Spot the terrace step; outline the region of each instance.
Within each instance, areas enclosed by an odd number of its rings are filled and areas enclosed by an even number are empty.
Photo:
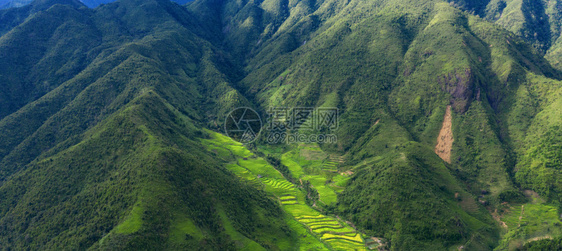
[[[281,202],[282,205],[297,205],[300,203],[297,202],[293,203],[285,202]]]
[[[311,230],[326,229],[341,229],[346,227],[339,225],[317,225],[315,226],[309,226]]]
[[[283,199],[279,200],[282,202],[291,201],[297,201],[297,199],[296,198],[293,198],[289,199]]]
[[[334,222],[335,224],[339,224],[338,221],[335,220],[330,218],[325,218],[327,219],[321,219],[315,220],[317,219],[313,219],[307,220],[302,222],[305,222],[307,224],[316,224],[321,223]]]
[[[329,218],[323,215],[311,215],[309,216],[302,216],[294,217],[298,220],[305,219],[312,219],[325,218]]]
[[[323,221],[321,222],[310,222],[306,224],[310,226],[311,227],[315,227],[319,225],[325,225],[330,222],[335,222],[330,224],[333,226],[341,226],[341,224],[340,224],[336,221]]]
[[[337,240],[342,241],[349,242],[357,244],[359,244],[363,245],[364,243],[362,241],[352,240],[344,238],[332,237],[328,238],[322,238],[323,240],[328,241],[333,240]]]

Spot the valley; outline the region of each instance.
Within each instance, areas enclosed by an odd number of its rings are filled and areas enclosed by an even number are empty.
[[[94,1],[58,0],[35,0],[24,6],[0,9],[0,250],[433,250],[509,250],[558,249],[562,244],[562,72],[560,68],[560,30],[562,5],[558,1],[330,0],[303,1],[265,0],[197,0],[193,1],[143,0]],[[227,121],[227,115],[240,108],[255,111],[251,124],[261,117],[264,128],[271,111],[287,111],[275,132],[281,135],[302,135],[305,141],[271,141],[267,130],[242,145],[229,137],[227,125],[239,127],[241,120]],[[323,116],[305,113],[301,111],[324,111]],[[334,139],[329,142],[312,142],[320,137]],[[290,123],[290,115],[302,124]]]
[[[319,175],[314,175],[305,178],[295,174],[302,171],[302,167],[295,162],[285,157],[286,162],[291,161],[290,173],[300,181],[295,185],[286,180],[281,173],[266,161],[245,148],[242,144],[218,133],[210,132],[212,139],[203,141],[209,150],[215,152],[220,157],[226,159],[234,158],[235,161],[226,165],[227,169],[246,182],[257,188],[262,189],[272,196],[274,200],[279,202],[285,212],[305,227],[308,231],[302,234],[301,249],[308,250],[331,248],[335,250],[366,250],[364,235],[359,232],[336,216],[328,216],[319,212],[316,208],[316,202],[307,202],[307,196],[310,201],[310,195],[302,192],[302,185],[297,188],[298,183],[302,184],[303,179],[311,183],[311,188],[317,191],[320,203],[335,203],[336,195],[334,191],[326,187],[326,179]],[[321,168],[317,171],[334,171],[333,165],[328,169]],[[315,182],[310,182],[312,178]],[[309,203],[314,203],[311,207]]]

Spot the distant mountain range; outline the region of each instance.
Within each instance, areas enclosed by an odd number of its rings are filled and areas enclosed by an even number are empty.
[[[29,4],[34,1],[32,0],[0,0],[0,9],[5,9],[10,8],[21,7]],[[80,0],[83,4],[90,8],[94,8],[102,4],[105,4],[110,3],[116,1],[114,0]],[[193,0],[172,0],[172,1],[183,5]]]

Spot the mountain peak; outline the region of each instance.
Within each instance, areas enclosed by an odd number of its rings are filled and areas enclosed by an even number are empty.
[[[0,9],[16,8],[20,7],[27,6],[31,7],[35,12],[47,9],[55,4],[70,5],[75,7],[79,7],[84,6],[80,1],[76,0],[36,0],[32,1],[26,0],[0,0]]]
[[[81,1],[75,0],[71,1],[47,0],[34,0],[36,1],[30,0],[0,0],[0,9],[5,9],[23,7],[23,6],[32,5],[36,2],[43,6],[47,5],[60,4],[73,4],[80,3],[80,5],[84,5],[90,8],[95,8],[103,4],[111,3],[117,0],[79,0]],[[193,0],[172,0],[181,5],[185,4]]]
[[[34,10],[38,11],[47,9],[56,4],[67,5],[72,6],[77,8],[85,6],[84,5],[84,4],[77,0],[34,0],[34,1],[29,4],[31,5]]]

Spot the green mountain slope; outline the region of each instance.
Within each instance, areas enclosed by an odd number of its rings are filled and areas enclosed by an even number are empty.
[[[128,249],[135,250],[141,248],[175,250],[195,245],[208,249],[227,249],[244,246],[236,241],[234,234],[240,234],[256,245],[272,248],[278,247],[277,241],[293,240],[290,233],[277,232],[279,228],[288,228],[282,218],[283,213],[278,206],[256,190],[237,181],[211,156],[201,151],[203,147],[194,140],[197,134],[201,135],[184,115],[173,109],[160,97],[152,91],[147,91],[118,112],[83,135],[85,139],[78,144],[45,158],[37,159],[3,185],[1,191],[2,199],[2,243],[8,243],[3,247],[17,249],[27,247],[39,249],[90,248]],[[262,237],[267,234],[277,239]]]
[[[438,157],[434,155],[431,149],[415,143],[410,143],[400,147],[400,152],[386,154],[372,161],[357,172],[351,180],[350,186],[339,196],[339,210],[374,236],[382,236],[390,240],[394,249],[401,250],[419,249],[424,250],[443,250],[461,244],[466,248],[472,250],[483,250],[493,246],[498,237],[498,231],[494,227],[493,221],[484,208],[478,206],[477,202],[463,187],[460,182],[451,175],[449,170]]]
[[[516,0],[490,0],[468,1],[460,0],[462,1],[449,1],[452,6],[458,7],[469,12],[480,16],[503,27],[533,44],[533,47],[541,53],[545,54],[547,59],[557,68],[560,69],[561,33],[560,27],[562,20],[562,2],[558,1],[538,1]]]
[[[256,250],[360,249],[377,246],[394,250],[509,249],[536,239],[561,233],[560,222],[551,211],[561,207],[560,162],[562,84],[556,61],[557,35],[552,17],[556,12],[554,2],[398,0],[238,1],[198,0],[183,6],[164,0],[122,0],[90,10],[77,2],[37,1],[25,7],[0,11],[0,238],[0,249],[161,249]],[[251,107],[264,115],[272,107],[338,107],[339,121],[336,144],[269,145],[266,129],[255,143],[244,146],[207,129],[222,132],[225,114],[238,107]],[[546,211],[535,217],[521,211],[518,223],[513,208]],[[328,128],[311,131],[286,131],[305,134],[326,133]]]
[[[38,249],[85,248],[133,249],[144,248],[175,250],[196,245],[205,249],[230,249],[255,246],[277,249],[298,241],[282,218],[283,211],[263,194],[240,183],[207,153],[196,150],[203,148],[194,138],[204,136],[193,123],[202,117],[246,102],[228,84],[228,77],[215,68],[212,46],[183,26],[188,14],[181,7],[165,2],[154,2],[143,9],[131,8],[136,2],[127,2],[94,11],[85,10],[81,18],[96,29],[99,39],[86,37],[76,45],[95,52],[85,68],[71,78],[54,81],[58,86],[36,100],[20,99],[22,103],[27,102],[19,111],[1,119],[2,140],[1,237],[2,248],[20,249],[25,247]],[[136,14],[114,23],[99,21],[106,15],[115,15],[115,11],[147,11],[152,20],[134,21],[143,16]],[[51,22],[49,14],[71,14],[79,10],[56,5],[32,20],[39,23]],[[28,36],[14,31],[27,27],[27,21],[2,37],[4,41]],[[98,42],[107,40],[101,48],[93,48],[83,42]],[[36,70],[43,60],[37,60],[23,65]],[[57,44],[47,43],[46,50],[55,50]],[[54,52],[56,56],[66,59],[72,56]],[[215,97],[215,102],[208,102],[203,95]],[[183,11],[185,15],[178,20],[173,16]],[[51,71],[58,72],[57,65],[49,64]],[[221,102],[223,95],[232,98]],[[81,29],[85,34],[91,30]]]
[[[529,126],[539,120],[535,117],[543,108],[535,103],[528,103],[532,97],[542,100],[548,89],[557,93],[559,73],[544,59],[520,39],[481,19],[459,11],[447,4],[429,2],[416,4],[409,1],[379,1],[380,5],[359,1],[351,1],[337,13],[309,31],[309,36],[295,36],[301,39],[294,41],[294,33],[308,27],[308,22],[333,5],[325,3],[317,11],[293,26],[277,32],[275,42],[262,41],[262,45],[255,45],[256,56],[249,56],[247,69],[250,73],[241,82],[248,96],[264,107],[339,107],[342,111],[337,145],[325,145],[326,149],[334,150],[347,155],[351,166],[370,157],[384,156],[386,152],[397,154],[407,141],[417,141],[432,149],[436,143],[446,106],[451,104],[453,111],[453,134],[455,139],[451,153],[450,172],[467,185],[464,189],[481,198],[490,210],[504,202],[518,199],[517,185],[512,180],[519,154],[529,148],[521,143],[527,139],[543,138]],[[369,212],[362,217],[357,211],[373,210],[367,212],[392,211],[405,206],[410,202],[398,203],[392,208],[375,209],[368,203],[361,204],[353,203],[372,196],[375,203],[388,192],[384,187],[403,188],[422,182],[409,179],[397,179],[397,183],[372,185],[372,194],[366,194],[361,187],[355,192],[343,193],[350,198],[339,200],[343,207],[359,225],[366,224],[373,218]],[[403,248],[421,245],[418,240],[436,239],[435,235],[406,237],[392,235],[387,231],[392,241],[403,244]],[[394,224],[394,230],[403,234],[415,221],[394,222],[395,215],[387,215],[386,224]],[[535,85],[538,77],[554,85],[540,87]],[[547,101],[554,111],[560,107],[554,97]],[[465,224],[465,231],[478,232],[476,225]],[[529,86],[537,87],[536,93],[523,94]],[[439,215],[437,222],[446,222],[447,215]],[[421,205],[416,209],[424,212],[433,210]],[[442,210],[455,211],[446,202]],[[429,200],[421,192],[419,201]],[[488,245],[481,239],[479,248]],[[494,236],[487,233],[480,236]],[[377,168],[370,172],[378,173]]]
[[[41,11],[21,23],[2,36],[0,40],[0,46],[3,60],[0,69],[0,78],[4,85],[1,92],[3,109],[0,113],[0,119],[12,113],[27,103],[40,97],[55,88],[61,83],[76,75],[92,60],[88,58],[87,51],[99,44],[99,37],[87,18],[88,13],[78,8],[81,5],[63,5],[56,4],[45,11]],[[68,37],[68,33],[75,34],[80,43],[76,43]],[[28,15],[32,14],[34,10],[29,10]],[[25,10],[18,10],[20,15]],[[10,11],[3,14],[11,15]],[[40,4],[35,4],[29,7],[34,7]]]

